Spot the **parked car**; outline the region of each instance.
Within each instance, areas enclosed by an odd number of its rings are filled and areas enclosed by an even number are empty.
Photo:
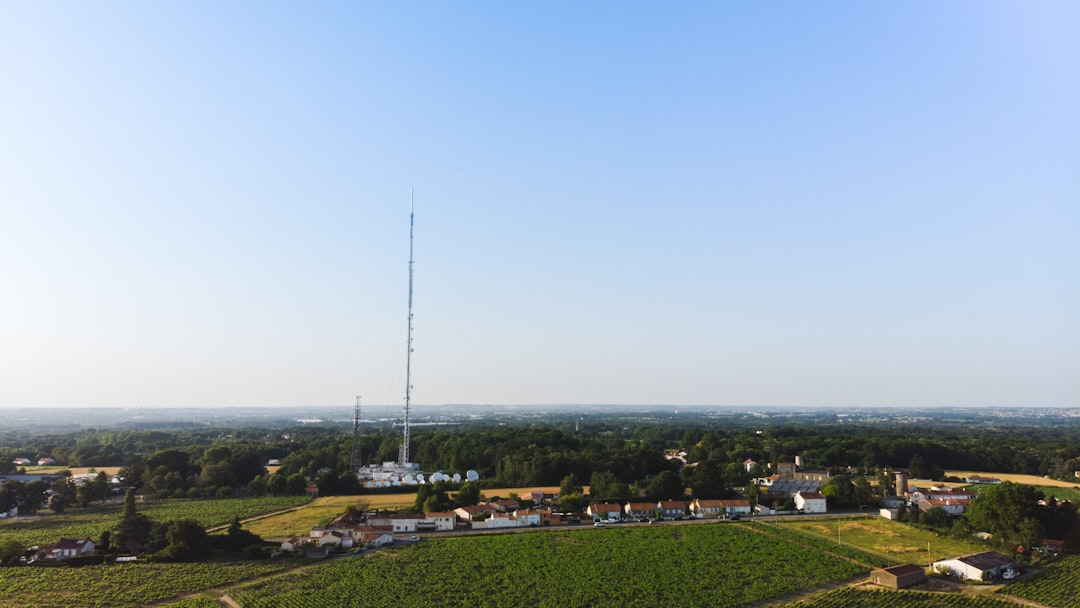
[[[413,535],[407,539],[411,542],[417,542],[421,541],[421,538],[417,536]]]
[[[594,527],[604,527],[607,525],[602,521],[598,521],[594,523]]]
[[[1016,578],[1020,576],[1020,573],[1018,571],[1011,568],[1007,568],[1009,569],[1004,570],[1002,574],[1002,578],[1006,580],[1011,580]]]

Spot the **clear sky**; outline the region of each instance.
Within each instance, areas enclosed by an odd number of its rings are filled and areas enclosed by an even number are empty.
[[[416,188],[414,403],[921,406],[1080,405],[1080,4],[1073,2],[470,3],[341,2],[0,2],[0,406],[269,406],[401,403],[404,391],[409,191]]]

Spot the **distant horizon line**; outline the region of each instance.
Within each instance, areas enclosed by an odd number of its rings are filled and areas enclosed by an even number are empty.
[[[496,408],[519,409],[572,408],[604,408],[663,409],[667,410],[716,408],[727,409],[796,409],[811,410],[834,409],[891,409],[900,408],[908,410],[933,409],[951,409],[955,410],[989,408],[996,409],[1065,409],[1080,408],[1080,404],[1068,405],[990,405],[986,404],[970,405],[914,405],[880,404],[841,405],[727,404],[666,404],[662,403],[646,404],[620,403],[542,403],[520,404],[478,403],[443,403],[439,404],[412,404],[411,407],[430,408]],[[143,405],[136,406],[114,405],[0,405],[0,411],[11,410],[73,410],[96,409],[121,410],[230,410],[253,409],[278,410],[293,409],[325,409],[338,408],[352,410],[355,404],[326,404],[320,405],[309,404],[303,405]],[[368,404],[362,408],[388,408],[399,409],[404,406],[397,404]]]

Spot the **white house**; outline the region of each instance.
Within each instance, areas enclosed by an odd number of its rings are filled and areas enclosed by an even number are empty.
[[[71,539],[61,537],[58,543],[53,547],[60,551],[60,558],[75,557],[92,553],[95,549],[95,544],[92,540],[87,538]]]
[[[797,492],[794,496],[794,501],[796,508],[806,513],[827,513],[826,496],[818,492]]]
[[[433,529],[437,531],[450,531],[454,530],[456,519],[456,514],[452,512],[430,512],[425,515],[423,523],[434,527],[428,529]]]
[[[599,503],[589,505],[586,512],[595,520],[600,520],[621,519],[622,509],[619,504],[609,503]]]
[[[513,515],[508,513],[494,513],[485,520],[474,520],[471,526],[475,529],[495,529],[519,527],[519,523]]]
[[[660,501],[656,504],[661,518],[670,519],[685,517],[687,510],[687,503],[683,501]]]
[[[524,509],[519,509],[513,513],[520,526],[533,527],[537,527],[541,525],[545,514],[550,514],[550,510]]]
[[[373,548],[380,547],[394,542],[394,538],[392,534],[385,532],[364,532],[359,539],[363,546]]]
[[[304,537],[292,537],[282,542],[280,547],[282,551],[293,552],[300,548],[311,539]]]
[[[749,500],[743,499],[721,499],[720,502],[725,512],[728,516],[737,515],[750,515],[752,510]]]
[[[350,534],[338,531],[335,530],[325,534],[318,539],[318,546],[322,547],[333,546],[339,546],[342,548],[351,548],[354,544],[353,538]]]
[[[695,499],[690,504],[690,510],[695,518],[718,517],[724,515],[725,511],[724,506],[720,500],[716,499]]]
[[[951,516],[959,516],[964,514],[970,502],[969,500],[963,499],[940,499],[924,498],[918,502],[919,509],[925,512],[932,508],[941,508]]]
[[[657,507],[655,502],[627,502],[624,506],[624,513],[627,518],[640,520],[649,519],[655,516]]]
[[[1015,568],[1016,564],[1014,560],[998,552],[984,552],[931,563],[933,571],[953,576],[967,580],[982,581],[993,580],[1000,577],[1005,570]]]

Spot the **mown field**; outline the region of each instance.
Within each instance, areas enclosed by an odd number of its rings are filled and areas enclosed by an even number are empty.
[[[406,605],[416,607],[530,606],[537,607],[647,605],[720,607],[737,606],[829,582],[844,580],[868,572],[866,567],[735,524],[700,524],[565,530],[543,530],[514,534],[438,538],[357,558],[331,561],[299,571],[230,588],[226,591],[245,608],[287,608]]]
[[[840,543],[856,547],[893,558],[899,563],[912,563],[926,566],[932,561],[988,550],[987,546],[978,542],[938,535],[932,532],[881,518],[868,518],[855,520],[808,520],[783,522],[780,526],[813,533],[836,544],[838,527]],[[926,553],[929,545],[930,554]]]
[[[0,521],[0,534],[5,539],[12,539],[25,546],[54,543],[61,537],[88,537],[96,540],[104,530],[113,528],[118,520],[122,505],[115,504],[80,510],[73,510],[60,514]],[[210,500],[184,499],[149,502],[137,505],[137,510],[158,521],[165,521],[182,518],[193,518],[208,527],[228,523],[235,516],[245,518],[306,504],[311,500],[307,497],[263,497],[244,499],[218,499]]]
[[[989,472],[959,471],[947,471],[945,475],[963,478],[972,475],[978,475],[986,477],[993,477],[1005,481],[1010,481],[1015,483],[1036,486],[1046,486],[1071,488],[1080,485],[1075,482],[1070,482],[1047,478],[1036,475],[1031,475]]]

